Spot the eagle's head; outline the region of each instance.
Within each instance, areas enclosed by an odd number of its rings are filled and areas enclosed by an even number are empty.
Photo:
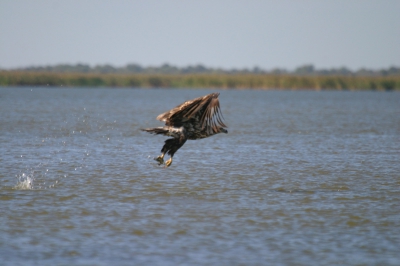
[[[222,133],[226,133],[227,135],[228,132],[229,131],[224,128],[220,127],[219,126],[219,131]]]

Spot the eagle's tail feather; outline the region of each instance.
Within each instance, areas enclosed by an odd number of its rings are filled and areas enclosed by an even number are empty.
[[[169,130],[162,127],[159,127],[155,128],[150,128],[142,129],[140,130],[148,132],[152,134],[157,134],[155,135],[159,134],[166,135],[169,131]]]

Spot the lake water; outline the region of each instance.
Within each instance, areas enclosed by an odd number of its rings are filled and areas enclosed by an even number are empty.
[[[153,158],[159,155],[165,137],[151,135],[138,130],[145,127],[162,126],[155,116],[187,100],[213,92],[209,90],[155,89],[108,89],[0,88],[0,265],[395,265],[400,265],[400,92],[337,92],[229,90],[220,91],[220,103],[230,134],[220,134],[207,139],[187,142],[175,155],[173,164],[168,168],[159,167]]]

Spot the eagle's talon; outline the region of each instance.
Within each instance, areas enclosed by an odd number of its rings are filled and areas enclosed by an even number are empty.
[[[164,164],[163,156],[159,156],[153,159],[155,160],[160,164],[158,165]]]
[[[168,159],[165,163],[165,167],[169,167],[172,163],[172,158]]]

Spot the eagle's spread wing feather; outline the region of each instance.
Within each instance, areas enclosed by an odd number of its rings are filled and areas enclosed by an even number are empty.
[[[188,121],[190,119],[194,118],[193,122],[194,121],[198,122],[202,129],[206,128],[206,129],[209,134],[216,133],[220,132],[220,127],[227,127],[223,122],[223,118],[218,98],[219,93],[214,93],[201,97],[185,102],[166,112],[159,115],[157,119],[161,121],[165,121],[167,126],[171,126],[178,127],[182,126],[184,122]]]

